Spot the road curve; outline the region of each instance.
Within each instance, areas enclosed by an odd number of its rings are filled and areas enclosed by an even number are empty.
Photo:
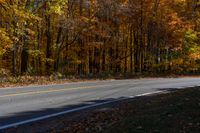
[[[0,129],[14,123],[18,123],[32,119],[36,119],[45,116],[54,114],[65,111],[72,110],[84,109],[84,107],[96,105],[101,105],[101,103],[108,102],[122,98],[133,97],[133,96],[165,90],[169,90],[173,89],[191,87],[196,86],[200,86],[200,78],[146,78],[147,79],[124,80],[117,80],[103,81],[91,82],[69,83],[59,85],[37,86],[28,87],[8,88],[0,88]]]

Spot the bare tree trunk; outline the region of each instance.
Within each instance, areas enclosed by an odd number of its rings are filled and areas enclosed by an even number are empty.
[[[51,17],[52,16],[48,15],[46,17],[45,15],[47,26],[46,24],[47,28],[46,35],[47,40],[46,47],[46,58],[49,59],[50,59],[51,55],[51,38],[52,40],[51,36],[52,38],[51,33]],[[49,74],[51,67],[51,65],[47,60],[46,65],[46,70],[47,74]]]
[[[130,40],[130,72],[133,73],[133,30],[131,25],[130,30],[130,36],[129,34]],[[134,45],[135,45],[135,44],[134,43]]]

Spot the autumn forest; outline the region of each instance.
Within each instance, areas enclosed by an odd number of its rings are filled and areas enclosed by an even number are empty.
[[[50,75],[54,73],[59,73],[63,75],[85,75],[128,74],[135,74],[172,73],[177,74],[200,73],[200,0],[0,0],[0,72],[4,71],[8,72],[12,75]]]

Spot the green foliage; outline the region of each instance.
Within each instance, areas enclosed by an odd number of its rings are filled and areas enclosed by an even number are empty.
[[[40,57],[44,56],[44,53],[39,50],[29,50],[28,52],[30,56],[35,57]]]
[[[197,32],[194,31],[190,29],[189,30],[185,32],[184,41],[184,50],[187,56],[189,56],[190,59],[195,59],[193,60],[197,59],[200,59],[200,45],[198,43],[199,39],[197,35]]]
[[[197,44],[198,36],[197,38],[197,33],[191,29],[189,29],[189,30],[185,32],[184,41],[185,39],[186,50],[187,48],[190,52],[190,50],[194,50],[193,46],[194,48]]]

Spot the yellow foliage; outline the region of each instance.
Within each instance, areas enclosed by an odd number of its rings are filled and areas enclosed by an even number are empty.
[[[13,42],[12,41],[8,35],[5,31],[4,29],[0,28],[0,56],[4,54],[5,53],[7,48],[11,48]]]
[[[197,60],[200,59],[200,52],[195,52],[197,53],[192,53],[190,54],[190,58],[195,59],[193,60]]]
[[[4,3],[6,1],[4,0],[0,0],[0,3]]]

